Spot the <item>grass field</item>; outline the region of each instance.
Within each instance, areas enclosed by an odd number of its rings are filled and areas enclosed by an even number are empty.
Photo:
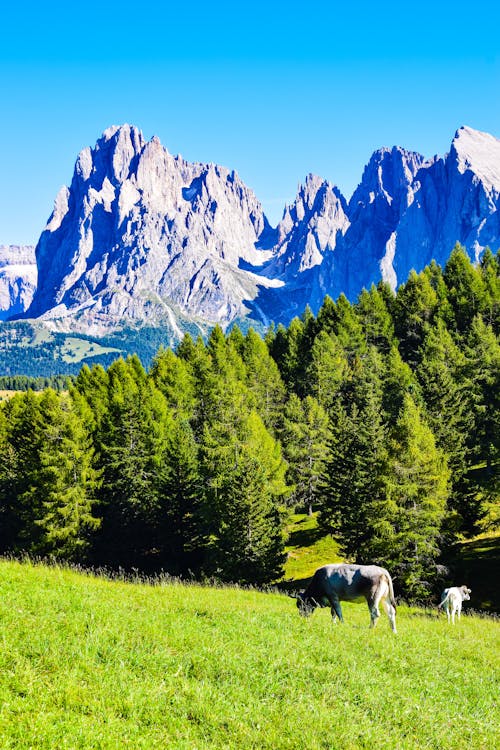
[[[148,585],[105,580],[62,569],[0,561],[0,749],[172,748],[182,750],[251,749],[349,749],[482,748],[489,750],[500,746],[498,695],[500,628],[498,621],[466,616],[453,628],[434,612],[399,607],[397,636],[391,633],[385,615],[375,630],[368,629],[369,617],[366,605],[345,605],[345,626],[332,626],[328,610],[318,611],[309,620],[299,617],[294,601],[282,594],[170,584]]]

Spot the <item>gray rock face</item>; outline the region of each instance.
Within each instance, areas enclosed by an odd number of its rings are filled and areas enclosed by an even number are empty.
[[[107,129],[93,150],[85,149],[79,155],[70,189],[63,188],[56,199],[54,209],[35,251],[40,272],[38,288],[26,316],[43,318],[62,330],[82,330],[97,334],[120,326],[123,322],[157,324],[167,319],[175,330],[177,313],[223,324],[247,312],[242,302],[257,295],[257,284],[267,283],[250,270],[268,260],[272,252],[264,247],[270,229],[259,202],[234,172],[214,165],[192,164],[169,154],[156,137],[147,143],[138,129],[127,126]]]
[[[34,246],[12,246],[0,245],[0,320],[5,320],[8,316],[23,314],[31,303],[37,284],[37,269]]]
[[[79,154],[70,188],[63,187],[55,200],[54,209],[37,245],[38,286],[28,309],[28,286],[10,292],[4,310],[44,320],[54,329],[101,334],[126,324],[169,325],[175,339],[181,336],[182,321],[228,324],[244,316],[267,324],[272,320],[286,323],[309,303],[316,312],[326,293],[335,298],[342,292],[353,301],[363,288],[384,278],[395,289],[414,267],[419,272],[432,258],[442,265],[458,240],[476,261],[487,244],[495,251],[500,244],[500,141],[492,136],[465,127],[456,132],[449,154],[429,160],[398,147],[380,149],[373,154],[349,203],[331,183],[309,174],[275,230],[270,226],[257,199],[233,171],[211,164],[189,163],[168,153],[156,137],[147,143],[138,129],[127,125],[108,129],[93,149],[87,148]]]
[[[467,249],[472,259],[476,262],[486,245],[496,251],[500,245],[500,141],[487,134],[464,127],[457,131],[449,153],[443,158],[438,158],[421,168],[417,173],[412,187],[413,199],[399,222],[394,244],[394,269],[397,283],[403,282],[412,268],[419,270],[434,258],[443,265],[456,241],[461,242]]]

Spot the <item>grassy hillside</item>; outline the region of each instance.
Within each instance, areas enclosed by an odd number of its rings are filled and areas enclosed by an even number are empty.
[[[405,608],[398,610],[398,636],[392,635],[385,617],[374,632],[368,629],[369,616],[365,605],[345,605],[346,625],[333,627],[326,609],[305,620],[299,617],[294,602],[283,595],[172,584],[153,586],[107,581],[56,568],[0,562],[0,608],[2,648],[0,654],[0,748],[48,749],[107,748],[173,748],[183,750],[267,748],[300,750],[366,748],[498,748],[500,717],[495,703],[498,695],[500,628],[496,621],[466,617],[454,629],[434,613]]]

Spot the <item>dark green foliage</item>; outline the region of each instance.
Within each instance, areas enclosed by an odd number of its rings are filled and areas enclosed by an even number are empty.
[[[199,468],[199,449],[193,432],[188,420],[183,416],[175,418],[169,433],[158,476],[158,504],[155,528],[159,561],[169,571],[182,574],[199,571],[204,561],[204,552],[208,543],[207,526],[204,522],[204,491]]]
[[[332,416],[332,429],[328,456],[322,478],[323,499],[320,517],[320,524],[324,530],[338,537],[345,555],[353,561],[370,561],[373,557],[371,546],[374,524],[387,515],[385,509],[388,454],[386,429],[383,422],[381,383],[378,378],[377,368],[368,366],[359,371],[349,399],[345,401]]]
[[[292,394],[285,408],[282,428],[279,434],[284,448],[284,454],[288,464],[288,479],[293,488],[292,494],[289,501],[292,505],[303,507],[312,515],[313,508],[321,503],[322,499],[320,480],[326,460],[329,435],[329,422],[327,413],[317,400],[309,396],[302,402],[296,394]]]

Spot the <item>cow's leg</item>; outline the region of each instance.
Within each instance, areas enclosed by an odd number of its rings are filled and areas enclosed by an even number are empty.
[[[391,628],[394,633],[397,633],[396,626],[396,611],[392,604],[386,599],[384,599],[384,605],[390,622]]]
[[[462,604],[461,602],[458,602],[456,607],[458,620],[460,620],[461,616],[461,612]]]
[[[380,613],[378,605],[381,598],[375,593],[371,593],[367,598],[367,604],[369,609],[371,620],[370,627],[374,628],[380,616]]]
[[[343,624],[343,615],[340,603],[340,600],[336,597],[332,597],[330,600],[332,617],[335,624],[336,620],[337,616],[339,620]]]
[[[388,586],[385,580],[381,580],[378,585],[373,587],[370,593],[367,597],[367,602],[370,613],[371,619],[370,627],[374,628],[380,616],[379,603],[389,592]]]

